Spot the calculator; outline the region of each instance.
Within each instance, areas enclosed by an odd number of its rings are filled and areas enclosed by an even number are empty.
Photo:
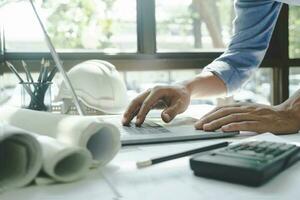
[[[300,149],[298,146],[291,144],[265,141],[253,141],[236,144],[233,144],[221,149],[215,150],[205,154],[197,154],[190,159],[190,166],[196,176],[198,176],[215,179],[237,183],[252,186],[259,186],[266,182],[277,174],[290,166],[294,163],[299,160],[299,153]]]

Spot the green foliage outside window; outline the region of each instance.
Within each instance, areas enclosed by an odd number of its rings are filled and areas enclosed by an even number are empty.
[[[52,39],[56,47],[60,49],[105,49],[109,48],[123,50],[130,46],[130,48],[136,46],[135,36],[133,31],[136,31],[135,21],[122,21],[123,19],[115,19],[114,6],[117,2],[126,0],[37,0],[34,2],[43,8],[43,12],[47,17],[47,28]],[[234,16],[232,8],[232,1],[224,0],[217,0],[212,2],[203,0],[189,0],[191,4],[189,8],[177,7],[176,10],[168,10],[173,14],[166,18],[157,20],[158,47],[163,46],[173,48],[172,44],[162,44],[173,35],[181,35],[183,38],[190,35],[194,36],[194,44],[189,44],[178,49],[189,48],[202,48],[203,33],[193,26],[205,22],[201,17],[198,10],[192,9],[192,2],[203,2],[215,9],[215,12],[208,13],[209,18],[214,18],[218,28],[209,30],[210,36],[215,43],[214,48],[225,47],[224,43],[228,42],[229,35],[231,35],[232,29],[231,22]],[[291,58],[300,58],[300,6],[290,6],[289,13],[289,53]],[[11,2],[18,2],[18,0],[0,0],[0,7]],[[126,36],[125,39],[121,37],[125,33],[132,36],[130,41]],[[161,2],[167,0],[156,0],[157,5]],[[92,40],[89,33],[94,33]],[[89,38],[92,45],[87,45]],[[118,35],[117,43],[114,36]],[[129,12],[128,10],[124,9],[124,13]],[[128,0],[125,2],[135,1],[137,0]],[[99,10],[99,4],[101,4],[101,8]],[[211,24],[209,21],[205,24]]]
[[[50,34],[58,48],[64,48],[75,49],[86,48],[83,46],[84,34],[90,26],[96,27],[92,30],[99,32],[102,36],[98,41],[96,48],[106,48],[111,47],[114,45],[109,41],[113,33],[112,30],[113,22],[110,16],[110,12],[114,4],[115,0],[100,0],[104,5],[105,9],[103,10],[104,18],[99,18],[97,14],[97,7],[94,0],[72,0],[56,1],[50,0],[52,1],[46,1],[42,4],[43,8],[47,10],[50,14],[47,20],[48,20],[47,27]]]
[[[290,57],[293,58],[300,58],[300,7],[298,6],[290,6],[289,13],[289,49]]]

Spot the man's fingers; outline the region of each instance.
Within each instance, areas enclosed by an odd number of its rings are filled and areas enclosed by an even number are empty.
[[[215,108],[204,115],[203,114],[202,118],[205,118],[210,115],[221,109],[236,107],[240,107],[246,104],[243,103],[237,103],[235,104],[223,106],[220,106]]]
[[[177,102],[169,107],[168,107],[162,112],[161,117],[163,121],[167,123],[174,119],[177,114],[181,112],[182,103],[179,101],[177,101]]]
[[[256,121],[245,121],[241,122],[236,122],[228,124],[229,125],[222,126],[221,130],[225,132],[232,131],[248,131],[260,133],[265,132],[264,124],[260,122]]]
[[[133,119],[137,114],[139,112],[140,106],[135,106],[137,107],[132,107],[136,110],[131,109],[130,111],[126,111],[123,116],[122,123],[124,126],[128,126]]]
[[[136,124],[136,126],[140,126],[144,121],[146,117],[146,116],[151,109],[155,106],[157,102],[161,97],[163,93],[161,92],[163,91],[152,90],[151,92],[146,98],[142,104],[137,115]]]
[[[246,108],[240,107],[224,107],[207,116],[200,119],[195,125],[195,127],[199,129],[203,129],[203,125],[207,123],[209,123],[215,120],[234,113],[244,113],[250,111]]]
[[[260,117],[251,114],[245,113],[236,113],[229,115],[215,120],[210,122],[203,125],[203,130],[208,131],[213,131],[220,128],[225,125],[235,122],[248,121],[258,121]],[[200,128],[196,126],[195,128],[198,129]]]
[[[149,90],[145,92],[136,97],[134,100],[133,99],[125,112],[124,111],[122,122],[123,125],[128,125],[131,121],[137,114],[138,113],[143,102],[147,97],[150,93],[151,91]]]
[[[161,99],[160,100],[159,99],[153,107],[153,109],[163,109],[169,106],[167,104],[164,100]]]

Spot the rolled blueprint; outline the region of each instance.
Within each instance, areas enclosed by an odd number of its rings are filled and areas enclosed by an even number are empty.
[[[8,190],[24,186],[30,183],[37,175],[40,171],[42,164],[42,150],[40,145],[34,136],[28,132],[8,125],[0,124],[0,193]]]
[[[45,174],[56,181],[63,182],[68,182],[77,180],[85,176],[89,169],[91,165],[92,161],[91,154],[86,149],[79,147],[67,145],[58,141],[51,137],[45,136],[36,135],[37,139],[41,145],[43,153],[43,161],[42,168]]]
[[[56,114],[25,109],[21,109],[12,107],[2,107],[0,110],[0,119],[14,126],[36,133],[54,138],[63,143],[73,146],[77,146],[87,148],[90,152],[93,158],[100,167],[108,163],[116,154],[120,148],[121,144],[120,139],[120,134],[118,128],[111,124],[101,121],[95,117],[83,116],[76,116]]]

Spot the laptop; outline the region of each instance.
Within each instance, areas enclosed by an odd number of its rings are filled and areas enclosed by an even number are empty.
[[[133,124],[127,128],[121,124],[121,116],[114,116],[116,115],[108,116],[106,114],[105,119],[109,122],[116,125],[119,129],[121,134],[121,139],[122,145],[146,144],[155,143],[170,142],[190,140],[229,137],[235,136],[239,132],[226,132],[226,133],[219,131],[211,132],[207,132],[199,130],[195,130],[194,127],[195,119],[191,118],[177,118],[168,124],[163,124],[159,118],[148,120],[147,119],[141,127],[137,127]],[[57,68],[60,72],[65,83],[71,93],[77,110],[80,115],[85,115],[84,109],[81,105],[72,85],[63,67],[59,56],[56,51],[54,46],[39,16],[34,4],[32,0],[30,0],[33,10],[43,31],[44,36],[49,49]]]
[[[122,126],[121,121],[122,116],[118,115],[112,115],[110,116],[106,115],[99,117],[103,120],[113,124],[117,126],[120,131],[121,135],[121,141],[123,146],[127,145],[148,144],[174,142],[194,140],[199,140],[230,137],[236,136],[240,132],[227,132],[217,131],[209,132],[201,130],[195,130],[194,125],[197,119],[190,117],[181,117],[179,116],[171,122],[167,124],[163,122],[160,118],[149,118],[145,120],[141,127],[136,127],[132,121],[130,126]]]

